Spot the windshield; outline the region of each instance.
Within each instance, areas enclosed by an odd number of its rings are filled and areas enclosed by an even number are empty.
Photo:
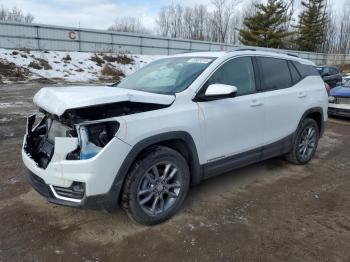
[[[122,80],[117,86],[123,88],[138,90],[148,92],[166,94],[171,94],[183,91],[215,60],[215,58],[201,57],[174,57],[157,60],[153,62],[132,74]]]
[[[345,79],[345,80],[342,86],[347,87],[349,87],[350,89],[350,79]]]

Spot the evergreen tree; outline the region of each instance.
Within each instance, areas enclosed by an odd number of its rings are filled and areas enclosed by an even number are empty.
[[[255,5],[256,11],[254,14],[245,18],[243,23],[245,28],[240,30],[240,41],[245,45],[258,46],[262,47],[277,48],[282,48],[286,45],[284,45],[286,37],[291,35],[293,33],[286,31],[286,25],[289,19],[288,12],[288,7],[286,3],[282,0],[268,0],[268,2],[264,4],[262,3]]]
[[[301,2],[303,9],[299,16],[299,22],[296,28],[298,33],[297,42],[296,43],[300,50],[314,52],[321,51],[322,44],[325,38],[328,19],[327,18],[326,8],[327,0],[304,0]]]

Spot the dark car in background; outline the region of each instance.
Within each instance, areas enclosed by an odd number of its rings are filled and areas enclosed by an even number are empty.
[[[333,66],[318,66],[316,68],[320,74],[324,81],[326,83],[332,88],[336,87],[338,83],[341,83],[342,81],[342,75],[339,69]]]

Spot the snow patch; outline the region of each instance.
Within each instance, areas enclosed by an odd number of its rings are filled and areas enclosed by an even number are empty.
[[[2,62],[13,63],[18,67],[27,69],[32,73],[28,80],[33,80],[43,78],[61,80],[69,82],[93,82],[101,79],[101,72],[106,64],[109,64],[124,73],[124,75],[129,75],[145,65],[157,59],[164,57],[159,55],[139,55],[108,53],[100,54],[84,52],[43,51],[14,50],[4,49],[0,49],[0,55]],[[126,56],[132,60],[132,62],[128,64],[118,63],[118,61],[110,62],[110,57]],[[102,64],[90,59],[97,56],[103,60]],[[43,66],[43,62],[48,64],[50,66]],[[32,66],[40,64],[43,67],[38,66]]]

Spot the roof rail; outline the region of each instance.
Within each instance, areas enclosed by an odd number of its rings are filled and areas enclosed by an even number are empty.
[[[227,52],[244,51],[256,51],[261,50],[259,51],[273,52],[278,53],[295,57],[299,57],[300,56],[290,53],[286,52],[288,51],[273,49],[261,47],[239,47],[237,48]]]
[[[241,51],[257,51],[257,49],[253,48],[238,48],[236,49],[235,49],[231,51],[228,52]]]

